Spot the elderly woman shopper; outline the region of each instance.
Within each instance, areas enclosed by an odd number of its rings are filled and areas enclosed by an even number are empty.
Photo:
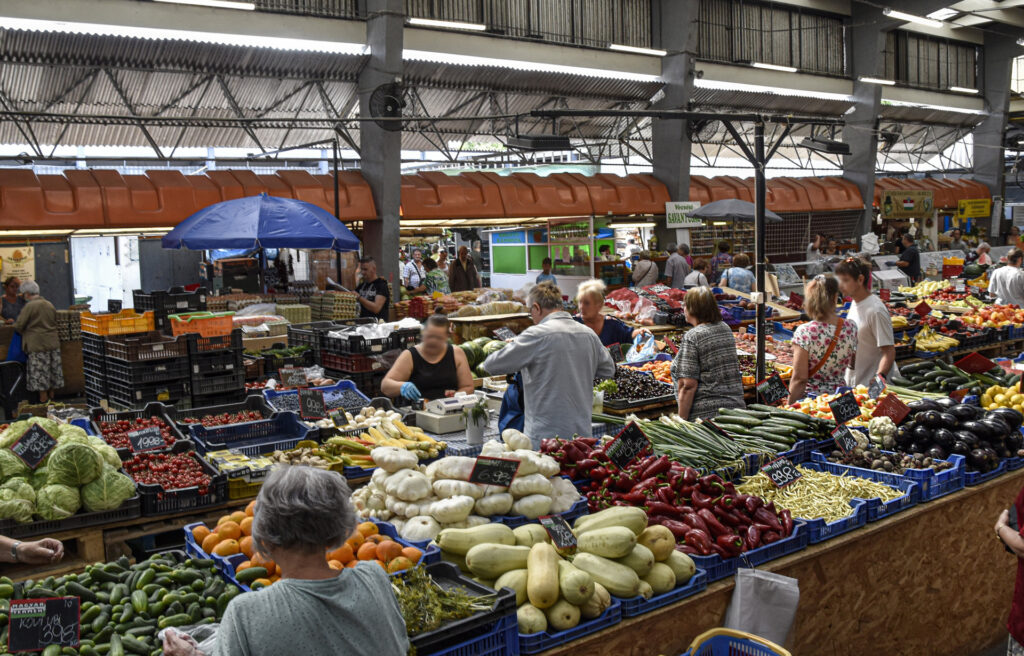
[[[30,391],[38,391],[41,403],[54,399],[54,391],[64,386],[59,336],[57,326],[57,313],[52,303],[40,296],[40,290],[36,281],[25,281],[20,288],[26,302],[14,325],[15,330],[22,335],[23,349],[27,355],[26,387]]]
[[[792,340],[793,352],[793,369],[788,403],[792,404],[810,394],[818,395],[834,393],[837,387],[844,386],[846,369],[854,367],[858,339],[856,325],[837,316],[835,311],[840,289],[837,280],[833,276],[818,275],[806,284],[804,307],[811,321],[797,327]]]
[[[604,346],[610,346],[614,344],[629,344],[642,329],[634,330],[618,319],[601,313],[605,299],[605,285],[601,280],[592,279],[583,282],[578,286],[576,298],[580,313],[574,319],[591,329],[600,339]]]
[[[24,299],[20,294],[20,288],[21,282],[17,277],[11,276],[6,279],[3,284],[4,290],[4,294],[2,298],[2,308],[0,308],[0,314],[5,322],[9,324],[15,322],[26,303]]]
[[[991,265],[993,262],[990,254],[991,246],[986,242],[981,242],[976,249],[977,258],[976,263],[979,265]]]
[[[687,291],[684,301],[686,320],[693,328],[684,333],[671,369],[672,378],[677,387],[678,414],[685,419],[713,418],[720,408],[745,408],[743,388],[735,342],[731,329],[722,322],[719,307],[712,291],[707,287],[699,287]]]
[[[733,261],[733,266],[725,270],[720,279],[720,285],[747,294],[752,293],[756,285],[755,275],[746,268],[750,265],[750,258],[746,255],[741,253],[736,255]]]
[[[327,564],[325,553],[342,545],[355,531],[357,521],[349,500],[350,491],[343,477],[336,473],[310,467],[281,465],[274,468],[258,495],[252,531],[255,549],[260,555],[274,561],[281,569],[281,580],[264,590],[235,597],[229,604],[217,634],[216,656],[280,656],[286,654],[310,656],[406,654],[409,646],[405,626],[387,574],[376,563],[360,562],[356,567],[334,570]],[[191,641],[178,634],[164,639],[165,656],[198,656],[202,654]]]

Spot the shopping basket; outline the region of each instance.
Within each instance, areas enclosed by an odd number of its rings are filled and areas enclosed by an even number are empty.
[[[695,638],[691,644],[689,649],[683,656],[791,656],[790,652],[772,642],[749,633],[723,628],[716,628],[707,631]]]

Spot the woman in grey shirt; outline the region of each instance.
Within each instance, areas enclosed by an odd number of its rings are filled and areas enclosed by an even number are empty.
[[[328,566],[324,553],[341,545],[355,531],[356,519],[349,501],[350,492],[344,478],[337,473],[303,466],[278,466],[273,470],[259,493],[252,530],[256,551],[279,564],[283,577],[271,587],[237,596],[229,604],[217,634],[215,656],[281,656],[287,654],[307,656],[403,656],[410,648],[404,622],[386,573],[374,561],[337,571]],[[165,656],[201,656],[201,652],[191,640],[178,633],[164,638]]]

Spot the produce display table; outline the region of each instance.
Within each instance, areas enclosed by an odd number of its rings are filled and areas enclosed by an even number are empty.
[[[1018,470],[984,483],[929,502],[767,564],[762,569],[799,579],[800,601],[788,648],[793,654],[828,654],[834,656],[869,654],[928,654],[932,656],[974,654],[1006,641],[1005,623],[1011,604],[1017,562],[993,536],[992,528],[1000,511],[1011,505],[1024,483],[1024,470]],[[733,591],[732,578],[711,584],[705,592],[545,652],[545,656],[683,654],[695,636],[721,624]]]
[[[498,327],[504,326],[508,327],[518,334],[530,324],[530,316],[527,312],[506,314],[462,317],[449,317],[454,327],[454,336],[457,343],[467,339],[462,332],[463,328],[476,327]],[[481,335],[474,334],[470,339]]]
[[[800,319],[801,312],[784,306],[784,305],[769,302],[765,304],[773,309],[771,317],[765,318],[774,321],[786,322]],[[751,299],[751,295],[726,287],[721,287],[723,293],[734,295],[749,300]]]

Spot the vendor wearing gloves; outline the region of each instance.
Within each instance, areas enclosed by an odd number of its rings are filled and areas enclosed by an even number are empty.
[[[836,265],[835,272],[842,294],[851,297],[852,301],[847,320],[856,324],[858,341],[855,364],[846,372],[846,381],[849,386],[868,385],[878,374],[886,379],[900,373],[895,363],[895,344],[890,314],[884,303],[876,296],[871,293],[871,263],[857,258],[849,257]]]
[[[527,304],[535,325],[527,329],[505,347],[489,355],[482,365],[492,376],[522,371],[525,405],[529,410],[525,417],[524,432],[530,437],[536,450],[542,439],[556,436],[569,439],[576,435],[588,436],[592,434],[593,378],[611,378],[615,372],[614,360],[593,330],[577,322],[564,309],[560,290],[549,282],[534,286],[529,292]]]
[[[990,294],[994,296],[998,305],[1015,305],[1019,307],[1024,307],[1024,273],[1021,269],[1022,260],[1024,260],[1024,251],[1018,248],[1014,248],[1006,255],[1007,265],[999,268],[991,272],[988,289]]]
[[[402,352],[383,380],[381,386],[382,393],[392,398],[401,397],[409,401],[432,400],[452,396],[457,392],[473,393],[473,377],[465,353],[448,342],[451,321],[439,309],[427,319],[422,332],[421,343]]]

